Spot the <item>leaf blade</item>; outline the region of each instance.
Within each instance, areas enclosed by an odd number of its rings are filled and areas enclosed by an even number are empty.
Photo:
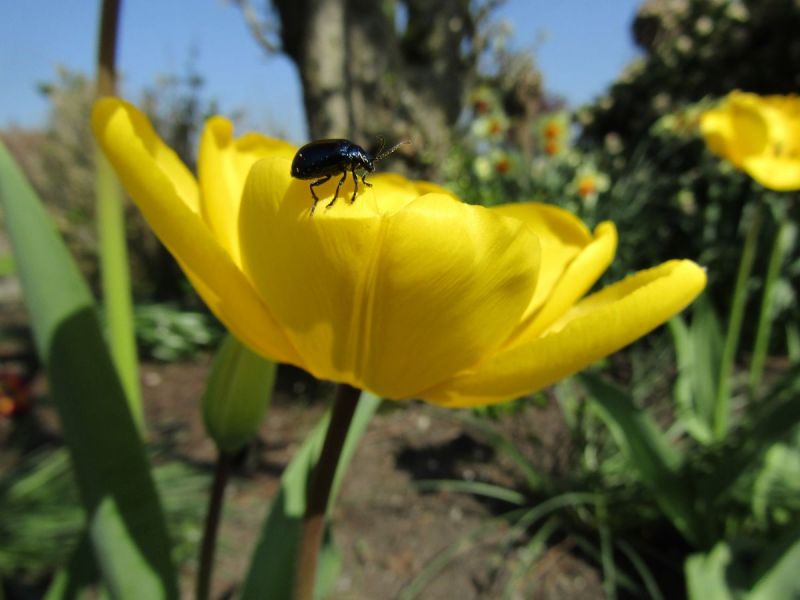
[[[47,369],[52,394],[60,415],[65,438],[69,446],[82,501],[87,514],[90,535],[100,571],[115,598],[177,598],[177,587],[165,522],[138,430],[104,340],[90,293],[73,260],[53,226],[41,202],[5,147],[0,143],[0,202],[3,207],[38,351]]]

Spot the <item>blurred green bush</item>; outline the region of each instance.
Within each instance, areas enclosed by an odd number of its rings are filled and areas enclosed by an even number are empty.
[[[93,98],[93,82],[84,75],[64,67],[58,67],[53,81],[41,84],[40,91],[48,98],[50,105],[46,123],[42,130],[11,129],[3,132],[3,137],[38,193],[45,201],[81,270],[95,292],[99,287],[96,225],[94,219],[95,202],[93,153],[87,150],[95,145],[89,127],[89,115]],[[163,76],[143,91],[141,103],[162,136],[192,169],[195,161],[194,151],[201,126],[205,118],[217,112],[216,103],[204,96],[203,79],[194,69],[191,61],[182,74]],[[152,233],[133,205],[126,205],[126,226],[134,295],[138,299],[148,301],[172,301],[189,308],[203,310],[176,262]]]
[[[576,213],[591,226],[606,218],[615,222],[620,232],[618,256],[605,277],[614,281],[629,272],[672,258],[690,258],[707,267],[714,306],[724,315],[729,310],[745,231],[753,203],[766,203],[771,213],[761,232],[750,292],[753,299],[760,294],[771,248],[780,221],[800,222],[798,193],[779,194],[763,188],[707,151],[696,126],[699,112],[736,87],[762,93],[783,93],[800,89],[800,39],[793,33],[800,30],[800,4],[791,0],[747,1],[733,0],[664,0],[644,3],[632,27],[642,53],[603,96],[570,115],[537,84],[538,102],[520,118],[519,104],[507,101],[517,87],[507,80],[525,81],[531,70],[508,58],[496,62],[502,72],[483,79],[471,96],[458,139],[442,172],[450,188],[467,201],[489,205],[503,202],[536,200],[557,204]],[[793,330],[778,337],[777,347],[785,350],[800,318],[795,289],[800,289],[800,252],[792,234],[775,310],[782,330]],[[745,326],[745,339],[752,335],[749,321]]]

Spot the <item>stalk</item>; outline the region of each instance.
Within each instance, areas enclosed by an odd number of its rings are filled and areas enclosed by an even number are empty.
[[[738,347],[747,298],[747,287],[752,271],[759,236],[763,219],[763,205],[759,202],[755,202],[741,257],[734,290],[734,296],[728,323],[721,362],[713,415],[713,432],[715,440],[720,441],[727,436],[731,395],[731,377]]]
[[[128,259],[126,243],[123,206],[123,196],[112,167],[96,145],[94,154],[96,167],[95,178],[96,214],[98,231],[101,280],[111,354],[118,372],[132,414],[141,431],[144,427],[139,382]],[[98,45],[96,93],[97,97],[114,95],[116,91],[116,56],[119,16],[121,0],[103,0]]]
[[[295,600],[313,600],[318,556],[324,530],[325,520],[331,489],[342,450],[360,395],[360,390],[345,384],[339,384],[332,413],[319,459],[313,472],[311,486],[304,517],[295,575]]]
[[[767,272],[765,280],[762,301],[758,321],[757,329],[749,375],[749,390],[751,399],[756,392],[761,382],[764,364],[768,349],[774,313],[774,305],[776,286],[786,249],[786,244],[791,226],[787,219],[781,218],[769,259]]]
[[[224,491],[229,478],[231,466],[231,455],[220,451],[217,458],[209,500],[209,504],[202,541],[197,576],[196,600],[208,600],[210,594],[215,552],[220,520],[224,499]]]

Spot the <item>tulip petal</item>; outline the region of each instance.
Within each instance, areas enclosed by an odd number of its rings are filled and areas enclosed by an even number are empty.
[[[606,270],[614,258],[618,239],[616,228],[613,223],[607,221],[599,224],[595,229],[594,238],[565,268],[563,274],[556,282],[547,298],[539,310],[515,332],[515,337],[508,340],[508,345],[524,344],[529,340],[536,338],[589,291]]]
[[[160,139],[145,116],[132,105],[119,99],[107,98],[97,102],[91,116],[94,134],[116,171],[123,185],[134,200],[152,229],[177,259],[210,309],[236,335],[258,352],[281,361],[297,363],[297,355],[246,278],[210,232],[199,212],[197,184],[181,161]]]
[[[180,203],[193,214],[199,214],[199,190],[195,178],[177,154],[163,142],[153,129],[147,117],[133,105],[117,98],[108,97],[101,99],[94,105],[92,115],[92,125],[95,138],[114,165],[127,190],[132,194],[129,184],[142,191],[167,186],[172,200]],[[124,156],[128,149],[135,150],[137,156],[128,158]],[[128,168],[121,172],[118,165],[125,161]],[[139,170],[136,161],[145,161],[139,164],[148,168]]]
[[[419,195],[430,193],[438,193],[452,196],[454,198],[458,198],[455,194],[446,188],[436,183],[425,180],[417,180],[413,182],[417,190]]]
[[[201,138],[198,165],[198,175],[202,191],[201,206],[206,223],[221,245],[230,255],[236,264],[240,266],[240,254],[238,234],[239,209],[247,175],[252,165],[260,159],[269,156],[280,156],[290,160],[297,150],[292,144],[253,133],[249,133],[237,139],[233,139],[233,124],[223,117],[212,117],[206,124]]]
[[[541,203],[514,203],[492,207],[491,211],[523,221],[538,237],[541,245],[542,259],[536,291],[519,327],[520,331],[526,329],[531,318],[550,296],[557,283],[561,280],[565,270],[572,260],[592,242],[592,235],[583,223],[572,214],[555,206]]]
[[[504,349],[450,380],[419,395],[427,401],[452,407],[484,405],[503,401],[536,391],[580,370],[598,359],[616,351],[649,332],[686,307],[704,288],[706,281],[705,271],[690,261],[668,261],[657,267],[637,273],[586,298],[576,305],[543,335],[524,344]]]
[[[729,148],[734,137],[734,134],[731,121],[727,113],[720,110],[709,110],[702,114],[700,118],[700,130],[709,149],[718,156],[725,157],[733,163],[733,157],[729,156]]]
[[[763,186],[776,191],[794,191],[800,189],[800,157],[792,158],[776,158],[765,156],[753,156],[744,160],[741,165],[742,169]]]
[[[245,269],[287,332],[309,370],[318,377],[348,382],[390,398],[401,398],[431,386],[475,362],[488,351],[498,347],[516,325],[535,287],[539,261],[539,241],[520,221],[499,216],[486,209],[463,204],[444,194],[427,194],[407,203],[404,196],[398,200],[392,187],[382,187],[380,178],[351,205],[346,199],[329,210],[320,207],[311,217],[309,191],[306,182],[292,181],[286,186],[289,162],[269,158],[253,167],[245,192],[240,223]]]
[[[759,98],[753,94],[741,93],[732,93],[724,105],[719,108],[705,112],[700,119],[700,128],[710,149],[715,153],[730,160],[735,166],[740,167],[745,157],[764,152],[769,142],[768,116],[763,109]]]

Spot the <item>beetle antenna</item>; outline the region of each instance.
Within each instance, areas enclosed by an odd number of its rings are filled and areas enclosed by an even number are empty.
[[[385,145],[385,140],[384,136],[378,134],[377,138],[379,142],[379,147],[377,153],[376,151],[376,156],[380,156],[383,149]]]
[[[378,155],[374,158],[375,162],[381,160],[390,155],[394,152],[401,146],[405,144],[409,144],[412,142],[409,140],[403,140],[384,152],[379,151]]]

